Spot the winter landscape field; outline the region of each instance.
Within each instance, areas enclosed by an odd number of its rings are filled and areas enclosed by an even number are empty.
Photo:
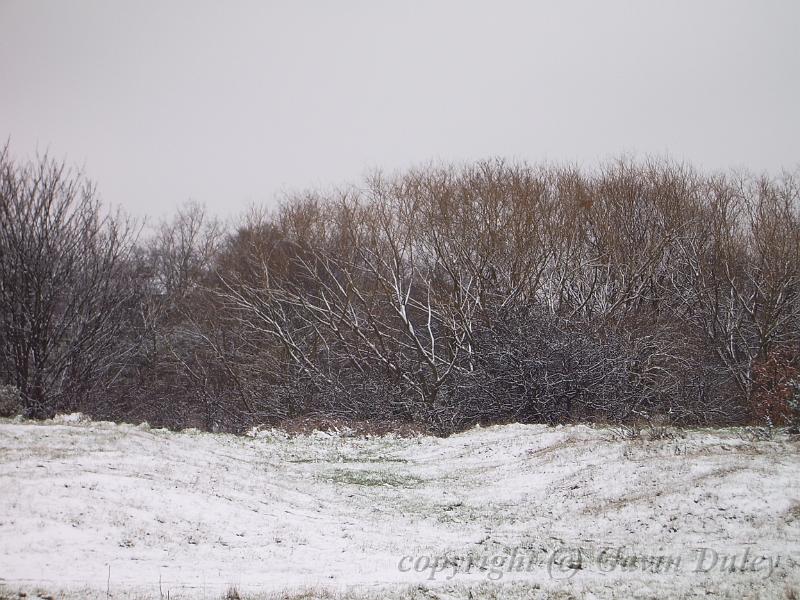
[[[727,599],[800,600],[800,81],[800,1],[472,0],[306,0],[0,0],[0,600],[580,600]]]
[[[247,437],[93,422],[74,414],[43,422],[3,421],[0,425],[0,598],[115,598],[658,598],[663,597],[796,598],[800,591],[800,461],[798,436],[757,437],[755,429],[688,430],[655,439],[646,432],[633,440],[613,429],[583,426],[556,427],[512,425],[478,428],[449,437],[355,436],[348,430],[291,435],[275,430],[255,430]]]

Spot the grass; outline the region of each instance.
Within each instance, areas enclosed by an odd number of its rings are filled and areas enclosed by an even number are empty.
[[[384,486],[393,487],[411,488],[420,486],[427,481],[416,476],[385,471],[355,470],[336,469],[331,472],[319,476],[320,480],[347,485],[353,485],[369,487],[380,487]]]
[[[408,463],[408,460],[400,458],[381,457],[340,456],[333,460],[322,458],[315,458],[311,457],[303,458],[287,459],[285,462],[299,464],[332,463],[374,464],[391,463]]]
[[[240,592],[236,587],[232,586],[220,596],[211,595],[195,596],[189,593],[150,595],[115,593],[110,596],[117,599],[140,600],[188,600],[200,597],[210,600],[440,600],[468,599],[483,600],[524,600],[557,598],[561,599],[574,598],[574,596],[551,592],[543,594],[539,585],[530,583],[514,583],[503,585],[488,583],[482,583],[468,588],[458,585],[450,586],[446,589],[438,588],[434,590],[424,585],[414,585],[391,589],[346,590],[338,591],[320,587],[312,587],[275,592],[255,593]],[[40,588],[21,589],[14,591],[0,584],[0,600],[100,600],[108,598],[106,593],[98,591],[92,592],[87,591],[59,592],[45,591]]]

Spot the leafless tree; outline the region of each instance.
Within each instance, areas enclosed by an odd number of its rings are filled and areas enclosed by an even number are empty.
[[[118,333],[126,321],[123,315],[134,293],[127,270],[133,239],[130,223],[102,211],[93,186],[81,175],[46,157],[35,162],[19,165],[13,162],[6,147],[0,153],[0,380],[20,389],[26,413],[37,416],[52,415],[55,411],[73,409],[84,397],[113,379],[125,357],[127,348],[116,343]]]

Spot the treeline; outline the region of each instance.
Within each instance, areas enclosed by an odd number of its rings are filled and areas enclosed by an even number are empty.
[[[675,424],[786,423],[796,422],[800,357],[800,188],[797,178],[704,173],[670,161],[616,161],[593,170],[489,161],[463,167],[428,167],[389,177],[377,174],[355,187],[290,196],[276,211],[252,211],[233,225],[224,225],[192,204],[152,231],[143,231],[121,215],[106,213],[87,179],[46,158],[30,163],[16,164],[6,148],[0,156],[0,383],[16,393],[20,411],[35,418],[78,409],[99,418],[233,431],[303,416],[416,424],[444,434],[479,423],[516,421],[542,423],[656,421]]]

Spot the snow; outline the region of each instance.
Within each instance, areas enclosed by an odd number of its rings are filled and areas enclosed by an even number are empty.
[[[219,598],[232,586],[244,597],[283,597],[402,598],[562,597],[778,597],[800,590],[800,458],[798,437],[783,436],[755,441],[742,430],[693,430],[663,440],[621,440],[606,428],[508,425],[476,429],[444,439],[429,437],[354,437],[350,431],[292,435],[259,427],[243,437],[89,421],[73,414],[44,423],[0,421],[0,595],[40,590],[75,598]],[[658,557],[678,560],[676,568],[658,569]]]

